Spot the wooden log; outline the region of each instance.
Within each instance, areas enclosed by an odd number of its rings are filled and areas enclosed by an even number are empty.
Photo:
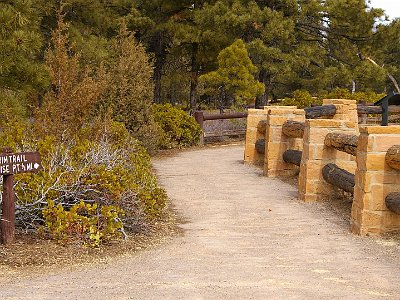
[[[322,172],[323,178],[329,183],[343,190],[352,194],[354,194],[355,176],[347,171],[338,167],[337,165],[330,163],[323,167]]]
[[[334,105],[325,105],[321,106],[318,106],[305,108],[305,113],[306,119],[314,119],[322,117],[326,117],[333,116],[336,114],[336,106]]]
[[[382,114],[382,108],[381,106],[377,106],[361,105],[357,105],[357,111],[359,115],[368,114]]]
[[[326,146],[335,148],[336,149],[340,151],[348,153],[355,156],[356,154],[358,142],[358,136],[356,135],[350,135],[339,133],[335,133],[331,132],[326,135],[325,140],[324,142]]]
[[[255,146],[256,151],[262,154],[265,154],[265,139],[260,139],[256,141]]]
[[[265,134],[266,130],[267,122],[266,120],[263,120],[259,122],[257,126],[257,131],[262,134]]]
[[[388,209],[393,212],[397,214],[400,214],[400,193],[398,192],[395,192],[388,194],[385,199],[385,203]]]
[[[218,114],[204,115],[203,116],[204,120],[215,120],[226,119],[245,118],[249,115],[248,114],[247,112],[237,112],[235,113]]]
[[[302,154],[302,151],[296,150],[288,150],[283,153],[283,160],[287,163],[296,164],[294,165],[300,166]]]
[[[289,120],[285,122],[282,128],[282,131],[286,136],[294,138],[303,138],[305,126],[305,124],[304,122],[300,122]]]
[[[395,169],[400,170],[400,145],[394,145],[387,150],[385,158],[387,164],[391,167]]]

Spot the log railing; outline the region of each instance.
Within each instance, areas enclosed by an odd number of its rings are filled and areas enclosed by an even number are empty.
[[[386,163],[391,167],[395,169],[400,170],[400,145],[394,145],[387,150],[385,158]],[[400,193],[398,192],[395,192],[388,194],[385,199],[385,203],[388,209],[393,212],[397,214],[400,214]]]
[[[334,105],[324,105],[322,106],[317,106],[304,108],[305,112],[305,115],[306,119],[314,119],[322,117],[330,117],[335,115],[336,113],[336,106]]]
[[[203,133],[202,134],[200,140],[200,144],[203,145],[204,143],[204,121],[211,120],[236,119],[239,118],[245,118],[249,115],[248,114],[247,112],[225,113],[227,114],[214,114],[208,115],[203,113],[205,112],[201,111],[195,111],[194,114],[194,118],[201,128]]]
[[[400,214],[400,193],[398,192],[395,192],[388,194],[385,199],[385,203],[387,208],[391,211],[397,214]]]
[[[263,120],[259,122],[257,126],[257,131],[261,134],[265,134],[267,125],[267,121]]]
[[[335,148],[335,149],[340,151],[345,152],[354,156],[356,155],[357,148],[358,142],[358,136],[356,135],[349,135],[340,133],[336,133],[332,132],[326,135],[324,143],[326,146]]]
[[[283,159],[286,163],[290,163],[295,165],[300,166],[302,155],[302,151],[296,150],[288,150],[283,153]]]
[[[282,128],[282,131],[286,136],[294,138],[303,138],[305,126],[305,124],[304,122],[300,122],[289,120],[285,122]]]
[[[262,154],[265,154],[265,139],[260,139],[256,141],[255,146],[256,151]]]
[[[385,158],[386,163],[391,167],[395,169],[400,170],[400,145],[394,145],[387,150]]]
[[[331,163],[326,165],[325,165],[322,170],[322,174],[324,179],[329,183],[343,190],[352,194],[354,194],[355,178],[354,174],[352,174],[349,172],[345,170],[338,167],[337,165]]]

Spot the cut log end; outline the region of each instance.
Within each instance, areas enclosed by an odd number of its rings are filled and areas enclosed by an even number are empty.
[[[291,120],[287,120],[282,127],[282,131],[286,136],[294,138],[303,138],[305,127],[305,123],[303,122],[299,122]]]
[[[266,131],[267,121],[263,120],[259,122],[257,127],[257,131],[262,134],[265,134]]]
[[[395,169],[400,170],[400,145],[394,145],[387,150],[385,158],[387,164],[391,167]]]
[[[295,165],[300,166],[302,154],[302,151],[296,150],[288,150],[283,153],[283,159],[286,163],[290,163]]]
[[[385,199],[385,203],[388,209],[394,213],[399,214],[400,214],[400,194],[399,192],[395,192],[387,195]]]
[[[354,194],[355,176],[351,173],[345,170],[340,168],[336,165],[330,163],[323,167],[322,172],[323,178],[329,183],[343,190],[352,194]]]
[[[260,139],[258,140],[257,140],[255,144],[255,148],[258,153],[265,154],[265,139]]]

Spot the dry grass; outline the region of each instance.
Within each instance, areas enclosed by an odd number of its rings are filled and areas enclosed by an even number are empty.
[[[4,269],[31,270],[55,267],[59,268],[61,267],[79,265],[97,262],[124,255],[129,254],[162,244],[170,240],[175,236],[181,234],[181,230],[178,226],[179,221],[176,217],[174,213],[170,211],[160,220],[151,223],[146,233],[130,235],[127,241],[118,240],[102,245],[98,248],[92,248],[79,244],[70,243],[66,245],[62,245],[38,235],[18,233],[14,244],[8,246],[0,245],[0,268]]]

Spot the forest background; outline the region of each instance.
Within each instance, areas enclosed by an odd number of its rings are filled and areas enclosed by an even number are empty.
[[[183,109],[190,113],[197,109],[242,108],[251,105],[261,107],[279,99],[301,107],[326,97],[342,97],[372,102],[391,90],[399,91],[396,79],[400,77],[400,20],[387,21],[383,11],[369,7],[369,2],[364,0],[226,0],[212,1],[162,0],[1,0],[0,8],[0,147],[10,147],[15,151],[39,150],[43,158],[44,170],[38,175],[18,175],[16,187],[18,225],[25,230],[40,230],[54,238],[65,241],[76,235],[85,243],[97,246],[103,241],[143,229],[148,220],[161,216],[167,195],[156,183],[147,152],[162,148],[182,147],[196,144],[201,130]]]

